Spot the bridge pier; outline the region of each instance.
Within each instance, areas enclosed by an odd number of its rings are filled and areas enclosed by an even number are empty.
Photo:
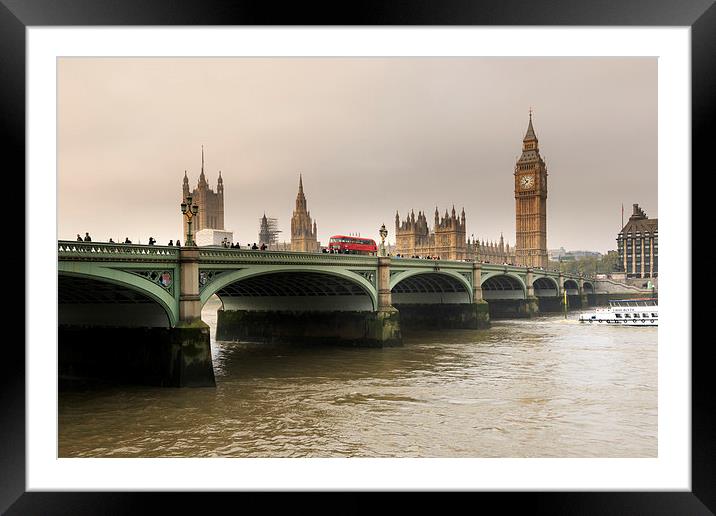
[[[582,292],[580,295],[580,307],[582,308],[586,308],[590,306],[589,297],[587,293]]]
[[[527,268],[526,273],[526,277],[527,293],[524,305],[524,313],[526,317],[532,317],[539,312],[539,300],[535,295],[533,271],[531,268]]]
[[[567,296],[568,310],[578,310],[583,307],[582,303],[583,299],[580,294],[568,294]]]
[[[381,256],[378,260],[377,287],[378,293],[378,309],[374,323],[369,317],[368,330],[368,335],[370,339],[380,343],[382,346],[391,345],[402,345],[402,335],[400,325],[400,312],[392,305],[392,294],[390,284],[390,273],[391,257]]]
[[[199,282],[199,249],[195,247],[186,247],[180,249],[180,283],[179,314],[180,320],[172,330],[175,349],[171,359],[176,360],[178,369],[182,373],[179,377],[179,386],[215,386],[215,380],[211,353],[210,336],[209,326],[201,320],[201,306]]]
[[[546,296],[544,297],[538,297],[538,309],[540,313],[561,313],[564,309],[564,302],[563,297],[555,296]]]
[[[484,300],[482,288],[482,264],[474,261],[472,270],[473,300],[473,305],[475,317],[475,328],[480,329],[485,328],[489,328],[490,324],[490,315],[488,302]]]
[[[336,345],[366,347],[382,347],[401,344],[400,320],[398,311],[272,311],[234,310],[218,310],[217,315],[217,340],[227,340],[254,341],[272,343],[292,343],[310,345]]]
[[[530,318],[539,313],[539,298],[535,297],[524,299],[491,299],[488,301],[489,307],[489,316],[491,319],[512,318]]]
[[[198,326],[188,326],[172,328],[145,327],[59,326],[58,331],[58,371],[61,387],[90,382],[151,385],[169,387],[202,387],[215,385],[210,352],[208,327]]]
[[[480,329],[489,327],[489,310],[487,301],[476,303],[415,304],[399,304],[395,305],[400,314],[400,325],[406,331],[420,329]]]

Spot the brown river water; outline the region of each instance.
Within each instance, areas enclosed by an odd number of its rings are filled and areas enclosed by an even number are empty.
[[[489,330],[448,330],[404,334],[404,346],[386,349],[282,346],[251,343],[212,342],[217,388],[185,389],[137,387],[118,387],[59,393],[59,457],[657,457],[657,328],[596,327],[579,325],[575,311],[565,320],[562,315],[544,316],[529,320],[497,320]],[[203,316],[214,334],[216,318],[215,305],[206,306]]]

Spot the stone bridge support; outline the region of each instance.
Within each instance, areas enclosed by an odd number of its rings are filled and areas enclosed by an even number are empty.
[[[489,306],[487,301],[484,301],[482,289],[482,264],[478,262],[474,262],[472,272],[472,283],[473,289],[472,298],[475,315],[476,328],[486,328],[490,326]]]
[[[532,268],[527,268],[526,273],[526,297],[524,310],[526,317],[531,317],[539,312],[539,304],[538,299],[535,294],[534,285],[534,277]]]
[[[209,326],[201,320],[201,304],[199,288],[199,249],[195,247],[185,247],[180,250],[180,279],[179,320],[175,327],[170,330],[172,333],[170,359],[175,366],[178,386],[215,386],[211,351]]]
[[[180,252],[180,289],[179,308],[180,322],[185,323],[191,323],[201,319],[201,302],[199,292],[199,249],[194,247],[182,248]]]
[[[589,305],[589,297],[585,290],[584,285],[585,281],[583,277],[580,277],[579,281],[578,282],[580,295],[580,299],[581,307],[586,309]]]
[[[376,343],[381,346],[398,345],[402,344],[402,335],[400,325],[400,316],[399,312],[392,304],[392,296],[390,284],[390,273],[391,257],[378,257],[378,263],[377,280],[378,302],[377,312],[367,315],[368,319],[367,323],[367,341]]]

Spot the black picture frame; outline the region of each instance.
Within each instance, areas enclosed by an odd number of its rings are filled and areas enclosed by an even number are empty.
[[[608,0],[575,2],[571,0],[496,0],[481,2],[469,0],[422,0],[386,2],[366,1],[350,4],[338,2],[288,2],[279,6],[266,1],[153,0],[0,0],[0,127],[4,161],[10,161],[4,179],[24,177],[25,163],[25,29],[30,26],[194,25],[427,25],[678,26],[691,27],[692,115],[692,170],[709,165],[713,174],[714,164],[708,153],[716,141],[716,7],[713,0]],[[479,503],[498,502],[502,512],[521,508],[533,513],[562,514],[713,514],[716,509],[716,431],[714,424],[714,377],[708,357],[708,336],[692,347],[692,490],[688,492],[575,492],[479,493]],[[206,501],[189,500],[185,493],[119,493],[25,492],[25,352],[16,340],[8,337],[3,342],[1,389],[2,417],[0,447],[0,511],[9,514],[116,514],[146,510],[150,501],[160,501],[163,512],[206,512]],[[320,508],[327,500],[308,493],[292,502],[294,508]],[[271,505],[271,493],[248,495],[244,492],[239,510],[247,509],[246,501],[267,507]],[[242,493],[204,494],[210,496],[212,505]],[[361,509],[360,501],[353,505],[342,503],[346,511]],[[691,342],[673,342],[669,345],[691,346]],[[422,495],[415,493],[415,500],[421,503]],[[18,186],[24,191],[24,181]]]

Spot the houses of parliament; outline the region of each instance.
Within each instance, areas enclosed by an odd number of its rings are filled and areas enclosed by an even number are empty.
[[[548,260],[546,231],[547,168],[539,152],[538,140],[532,124],[532,114],[530,110],[528,127],[522,143],[522,153],[515,166],[514,173],[514,192],[516,204],[516,242],[514,248],[508,245],[501,234],[499,243],[486,243],[482,240],[466,239],[466,218],[464,207],[458,217],[454,207],[449,215],[446,209],[444,216],[440,216],[436,207],[433,229],[429,229],[426,215],[420,210],[416,218],[413,210],[402,221],[397,211],[395,216],[396,253],[405,256],[424,256],[455,260],[473,260],[495,263],[505,263],[533,267],[547,268]]]
[[[453,260],[474,260],[493,263],[505,263],[523,266],[547,268],[548,258],[546,231],[547,170],[539,151],[539,142],[533,127],[532,113],[530,109],[528,127],[522,142],[522,152],[514,167],[514,184],[516,231],[516,239],[513,247],[506,243],[501,234],[499,242],[488,242],[474,238],[467,238],[466,214],[464,208],[457,214],[455,208],[441,216],[436,206],[433,219],[433,229],[429,228],[427,216],[420,210],[416,216],[412,209],[403,220],[396,211],[395,220],[395,253],[405,257],[419,256]],[[224,230],[224,188],[220,170],[215,193],[209,186],[204,173],[204,155],[202,146],[202,165],[197,188],[190,192],[186,171],[183,183],[183,199],[191,195],[199,208],[195,230],[209,229]],[[321,252],[321,247],[317,237],[317,225],[307,208],[307,202],[300,175],[297,196],[291,222],[291,237],[290,250],[300,252]]]

